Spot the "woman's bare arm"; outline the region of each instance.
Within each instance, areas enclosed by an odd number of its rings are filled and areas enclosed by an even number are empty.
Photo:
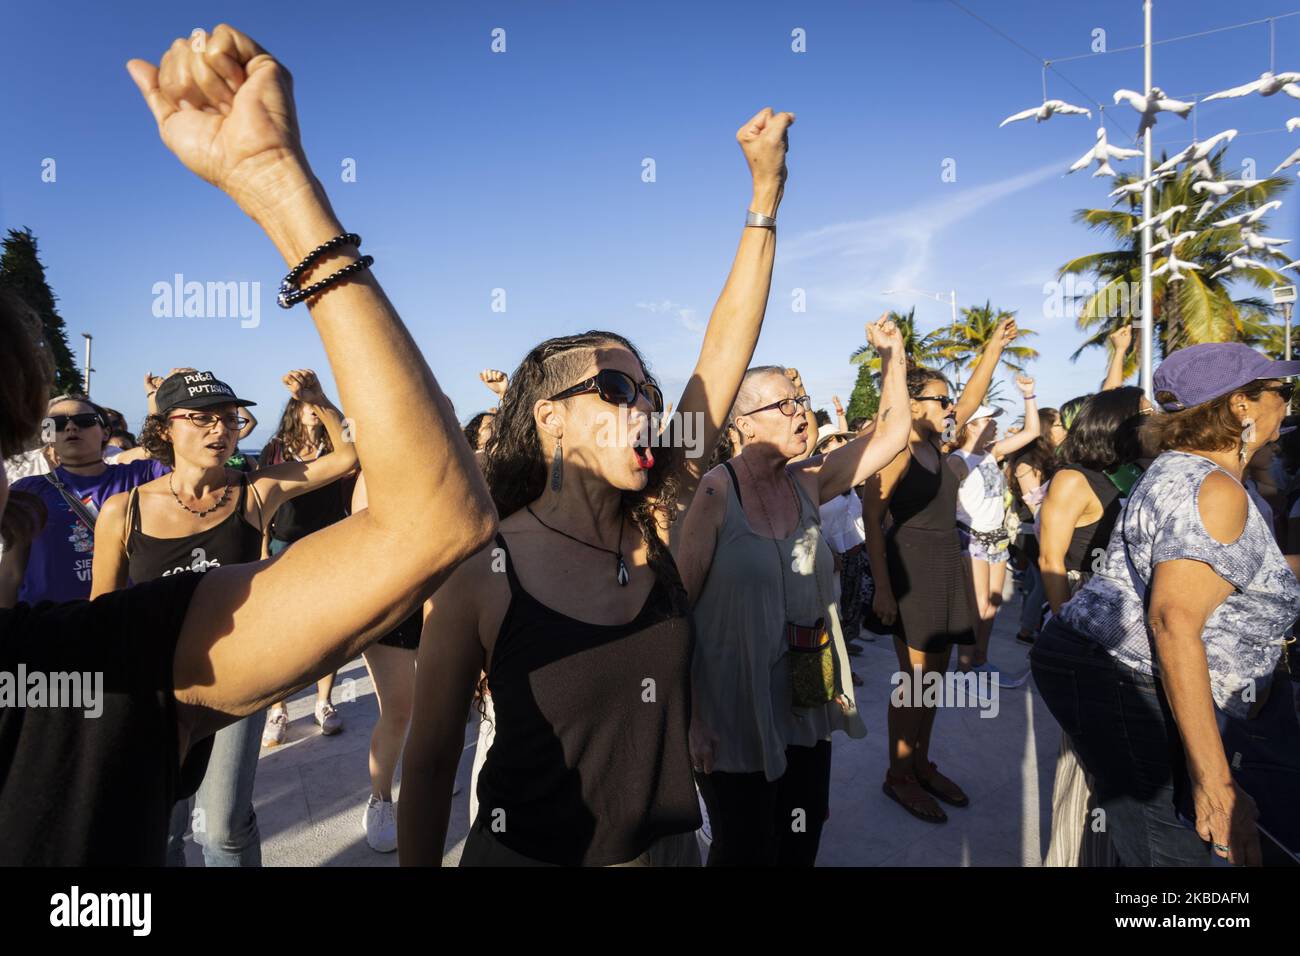
[[[92,600],[103,594],[121,589],[127,585],[129,560],[125,550],[126,527],[125,523],[129,492],[122,492],[107,498],[95,521],[95,536],[92,566],[92,585],[90,596]]]
[[[692,418],[701,454],[694,458],[683,455],[679,461],[677,515],[685,513],[708,463],[708,454],[715,446],[757,342],[768,299],[776,242],[774,229],[743,227],[739,245],[730,273],[709,320],[697,364],[677,406],[680,419]],[[754,182],[750,210],[774,218],[781,202],[785,177],[786,132],[795,116],[763,109],[736,134],[749,165]],[[675,548],[679,534],[671,529],[668,525],[669,539]],[[679,440],[670,427],[668,440]]]
[[[1100,504],[1082,474],[1072,470],[1061,470],[1054,475],[1041,508],[1040,525],[1040,549],[1039,566],[1042,573],[1045,593],[1054,614],[1070,599],[1066,565],[1066,557],[1074,531],[1091,502],[1096,506]]]
[[[424,626],[418,654],[412,718],[402,758],[402,800],[411,809],[398,815],[398,859],[402,866],[441,866],[456,772],[464,747],[465,718],[481,671],[487,667],[480,635],[478,588],[483,574],[491,575],[492,547],[461,565],[426,605]]]
[[[308,303],[345,405],[353,418],[357,456],[367,473],[369,504],[364,512],[310,535],[271,561],[210,569],[196,588],[177,642],[173,666],[182,754],[187,743],[253,712],[340,666],[411,613],[463,559],[484,547],[495,530],[495,510],[448,402],[372,272],[363,270]],[[261,226],[288,264],[295,264],[321,243],[344,232],[301,149],[288,72],[250,38],[223,24],[215,29],[197,53],[190,38],[177,38],[158,69],[139,59],[127,65],[157,121],[164,142],[190,170],[224,190]],[[301,280],[306,286],[360,257],[354,246],[342,246],[325,255]],[[194,77],[225,77],[199,87]],[[182,98],[194,109],[179,109]]]
[[[991,339],[985,347],[970,379],[959,397],[955,407],[956,431],[960,429],[983,403],[1004,349],[1014,340],[1017,334],[1017,328],[1014,318],[1006,318],[999,323]]]

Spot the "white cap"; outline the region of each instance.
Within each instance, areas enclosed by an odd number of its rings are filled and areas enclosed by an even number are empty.
[[[995,418],[1003,415],[1003,409],[999,407],[992,407],[985,405],[981,405],[970,417],[967,421],[974,421],[981,418]]]

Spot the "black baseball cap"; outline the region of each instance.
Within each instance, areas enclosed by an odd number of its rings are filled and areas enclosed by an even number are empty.
[[[192,409],[202,409],[224,404],[234,404],[241,407],[254,406],[255,402],[237,397],[229,385],[217,379],[211,371],[176,373],[165,380],[155,393],[155,405],[160,415],[177,408]]]

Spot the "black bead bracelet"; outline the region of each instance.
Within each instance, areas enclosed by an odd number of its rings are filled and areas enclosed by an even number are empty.
[[[352,233],[344,233],[329,240],[309,252],[300,263],[291,270],[281,282],[276,300],[281,308],[288,309],[294,305],[321,292],[352,274],[368,268],[373,264],[373,256],[365,255],[325,278],[305,288],[298,288],[296,284],[306,270],[324,253],[344,245],[360,246],[362,241],[359,235]]]

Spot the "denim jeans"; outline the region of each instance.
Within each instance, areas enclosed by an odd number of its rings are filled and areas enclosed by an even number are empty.
[[[179,801],[174,807],[169,831],[167,866],[184,866],[184,835],[188,826],[193,822],[195,842],[202,846],[206,867],[261,867],[260,835],[252,802],[255,776],[265,718],[264,710],[217,731],[205,776],[194,798],[195,816],[191,821],[189,800]]]
[[[1095,801],[1104,813],[1104,825],[1123,866],[1210,866],[1216,863],[1210,848],[1175,809],[1190,789],[1182,743],[1159,682],[1115,660],[1101,648],[1054,617],[1047,623],[1029,655],[1035,682],[1050,711],[1072,740],[1083,767],[1093,776]]]
[[[1020,619],[1020,632],[1028,634],[1036,634],[1042,625],[1043,609],[1046,598],[1043,575],[1035,562],[1028,562],[1025,573],[1028,586],[1023,601]]]

